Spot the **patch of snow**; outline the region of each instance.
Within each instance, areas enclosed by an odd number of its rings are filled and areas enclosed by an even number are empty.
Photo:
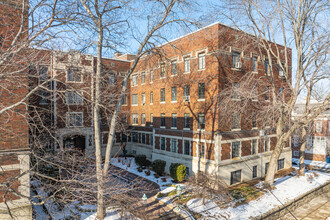
[[[130,213],[125,213],[123,214],[123,218],[121,218],[120,214],[120,210],[111,208],[108,208],[106,211],[106,215],[104,219],[105,220],[118,220],[127,219],[131,219],[132,217]],[[85,213],[81,215],[81,220],[95,220],[96,218],[97,212],[90,214]]]
[[[236,207],[229,207],[225,209],[221,209],[214,203],[208,200],[205,206],[202,204],[200,199],[193,199],[188,201],[187,205],[189,209],[193,211],[201,214],[205,216],[219,216],[228,215],[230,219],[237,220],[248,219],[262,214],[272,209],[276,206],[281,206],[287,202],[292,200],[297,197],[329,181],[330,181],[330,174],[318,172],[307,171],[305,176],[286,176],[281,178],[277,178],[275,184],[276,189],[267,192],[257,199],[246,204],[241,205]],[[262,183],[258,183],[258,187],[262,187]],[[316,176],[312,173],[315,173],[319,176]]]
[[[175,190],[177,188],[173,187],[168,187],[163,190],[159,192],[165,194],[166,194],[171,192]]]
[[[320,168],[330,169],[330,163],[326,163],[325,161],[320,161],[308,160],[304,160],[305,165],[309,165],[314,166]],[[292,162],[296,163],[297,165],[298,167],[299,165],[299,159],[295,158],[292,158]]]

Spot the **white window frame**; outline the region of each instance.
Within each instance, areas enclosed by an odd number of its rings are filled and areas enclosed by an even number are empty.
[[[66,115],[66,127],[83,127],[84,125],[83,112],[67,112]],[[73,125],[75,126],[70,126],[69,124],[70,116],[72,115],[76,115],[74,116],[80,115],[81,119],[81,126]],[[73,119],[76,120],[76,119],[77,118]]]
[[[171,76],[177,76],[178,72],[178,62],[175,60],[171,62]]]
[[[153,105],[153,92],[150,92],[150,105]]]
[[[161,88],[160,91],[160,103],[166,103],[166,93],[165,88]],[[164,100],[162,100],[162,90],[164,93]]]
[[[150,126],[153,126],[153,113],[150,113]]]
[[[161,123],[160,124],[160,128],[165,128],[166,127],[166,114],[165,113],[161,113],[160,117]],[[162,125],[162,119],[164,115],[164,123],[165,125]]]
[[[198,56],[198,70],[205,70],[205,63],[206,53],[204,52],[199,52],[197,58]]]
[[[231,152],[230,150],[231,155],[231,159],[237,159],[241,157],[241,146],[242,148],[241,143],[240,141],[233,141],[235,142],[231,142]],[[238,148],[239,146],[238,153],[239,155],[238,156],[234,158],[232,154],[233,150],[233,143],[239,143]]]
[[[81,92],[77,92],[72,90],[67,90],[66,93],[66,105],[83,105],[83,98],[81,94]],[[69,96],[70,92],[73,96],[72,99],[73,102],[70,103],[69,100]],[[80,98],[81,101],[77,102],[77,97],[81,97]]]
[[[136,74],[134,75],[132,75],[131,85],[132,87],[137,86],[138,86],[138,75]]]
[[[81,70],[74,68],[68,68],[66,71],[66,82],[69,83],[82,83],[83,81],[83,75],[81,74],[79,74],[80,78],[80,81],[74,80],[69,80],[68,74],[69,76],[69,71],[75,71],[73,72],[77,71],[81,71]]]
[[[145,96],[146,98],[145,93],[142,93],[141,95],[141,99],[142,105],[145,105],[146,101],[146,100]]]
[[[190,113],[184,113],[184,125],[183,130],[190,130]],[[188,118],[188,127],[186,127],[186,119]],[[188,117],[186,117],[187,115]]]
[[[146,117],[145,113],[142,113],[141,116],[141,125],[144,126],[145,126],[146,122]]]
[[[322,133],[323,128],[322,127],[322,121],[316,121],[315,124],[315,129],[316,133]]]
[[[254,73],[258,73],[258,57],[254,56],[252,58],[252,72]],[[255,69],[253,68],[255,65]]]
[[[241,130],[241,114],[238,112],[234,112],[233,114],[232,112],[231,125],[231,129],[232,131],[236,131]],[[238,117],[238,127],[233,127],[233,119],[235,118]]]
[[[141,85],[145,84],[146,79],[145,81],[146,78],[145,75],[145,72],[142,72],[141,75]]]
[[[271,151],[270,148],[271,150],[270,142],[270,138],[269,137],[265,137],[264,142],[264,152],[270,152]],[[269,149],[266,151],[266,142],[267,144]]]
[[[258,139],[252,139],[251,142],[251,155],[254,155],[258,154]],[[253,154],[254,145],[253,147],[253,141],[256,141],[256,144],[255,153]]]
[[[150,71],[150,83],[153,83],[153,71]]]
[[[159,149],[162,150],[166,151],[167,146],[166,143],[166,137],[160,137],[160,144]],[[162,140],[164,140],[164,149],[162,149]]]
[[[172,122],[171,129],[177,129],[177,114],[176,113],[172,113]],[[176,126],[174,128],[173,124],[173,120],[175,119]]]
[[[137,113],[133,113],[135,114],[132,114],[132,125],[138,125],[138,114]],[[137,123],[135,123],[135,119],[137,122]]]
[[[132,106],[138,106],[138,94],[132,94]],[[133,97],[136,97],[136,103],[134,103],[135,98]]]
[[[184,74],[186,74],[190,73],[190,57],[188,56],[186,57],[184,57]]]
[[[171,138],[170,151],[173,153],[178,153],[178,139],[174,138]],[[173,146],[173,141],[175,141],[176,142],[176,146]],[[173,151],[173,147],[175,147],[175,151]]]
[[[192,150],[192,146],[191,148],[192,145],[190,140],[185,140],[184,138],[183,143],[183,154],[187,156],[191,156]],[[186,148],[185,143],[188,142],[189,144],[189,154],[186,154]]]
[[[164,62],[163,61],[160,65],[160,79],[162,79],[166,78],[166,66]],[[164,74],[162,77],[162,71],[164,73]],[[164,70],[164,72],[163,71]]]
[[[171,90],[171,103],[176,103],[177,101],[177,87],[172,87]],[[174,92],[175,90],[175,94]],[[176,99],[173,99],[174,98]]]

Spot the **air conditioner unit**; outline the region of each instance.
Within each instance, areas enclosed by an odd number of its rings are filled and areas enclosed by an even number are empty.
[[[237,69],[241,69],[242,65],[242,63],[241,62],[237,62],[235,65],[235,66]]]
[[[190,96],[184,96],[183,98],[184,102],[189,102],[190,100]]]

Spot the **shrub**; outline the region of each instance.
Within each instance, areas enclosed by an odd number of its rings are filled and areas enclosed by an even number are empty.
[[[176,163],[172,163],[170,166],[170,176],[176,181],[181,182],[185,179],[186,175],[186,166],[182,165],[184,164]]]
[[[156,173],[154,174],[155,178],[157,178],[158,180],[159,176],[157,173]]]
[[[146,170],[148,171],[145,171],[145,173],[148,177],[150,174],[150,170]]]
[[[155,160],[154,162],[153,160],[152,166],[152,170],[157,173],[157,174],[161,176],[161,174],[162,176],[165,170],[166,162],[167,161],[159,160]]]
[[[135,160],[136,164],[140,166],[146,166],[147,161],[146,156],[147,155],[136,155]]]
[[[138,169],[138,172],[142,172],[143,171],[142,167],[138,167],[137,171]]]

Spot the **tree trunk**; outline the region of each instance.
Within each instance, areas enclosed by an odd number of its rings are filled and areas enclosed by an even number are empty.
[[[306,127],[303,127],[302,132],[302,138],[303,142],[300,148],[299,155],[299,175],[303,175],[304,177],[305,166],[304,161],[306,145],[307,140],[306,137],[307,139],[307,134]]]

